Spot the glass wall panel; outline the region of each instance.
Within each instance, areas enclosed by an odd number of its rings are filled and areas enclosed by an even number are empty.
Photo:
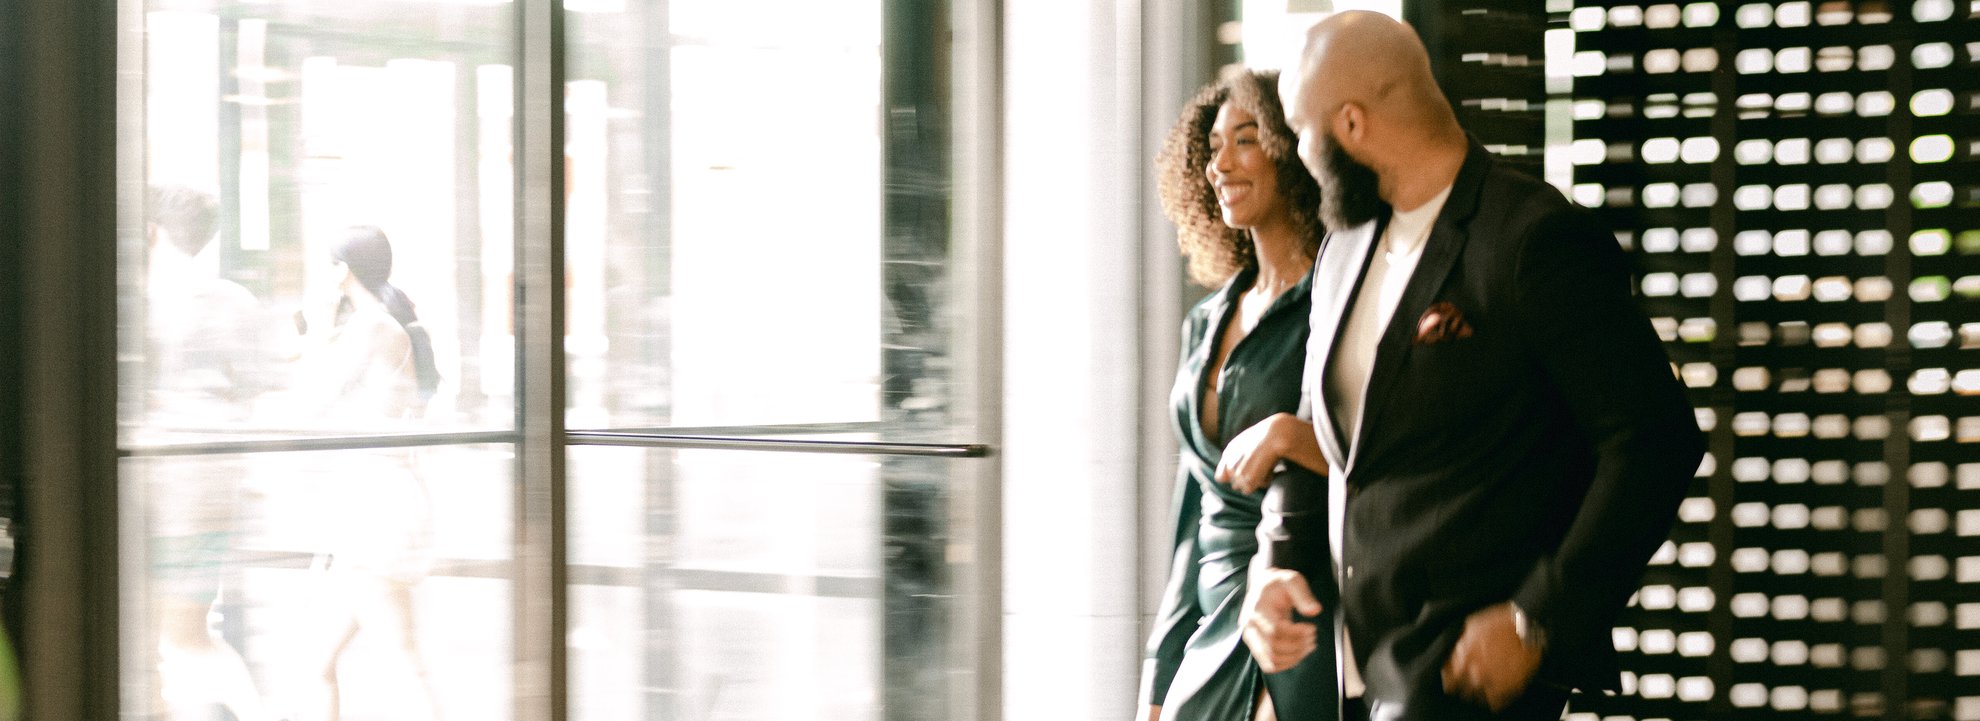
[[[937,406],[942,372],[926,363],[903,366],[907,350],[937,347],[944,275],[947,268],[945,128],[937,114],[946,97],[940,60],[908,66],[884,79],[881,0],[823,3],[789,0],[675,0],[661,4],[589,4],[569,16],[572,43],[566,92],[570,383],[570,428],[875,423],[890,409]],[[912,10],[923,24],[901,29],[900,40],[939,58],[947,44],[926,38],[942,27],[943,9]],[[887,170],[928,157],[917,176]],[[898,96],[919,88],[934,99],[884,97],[891,90]],[[936,199],[931,207],[909,207],[922,195]],[[918,209],[921,221],[895,219]],[[888,145],[906,133],[909,146]]]
[[[951,653],[955,596],[970,554],[950,536],[947,499],[962,460],[808,453],[577,447],[570,451],[572,513],[587,520],[572,527],[572,694],[575,719],[690,718],[767,719],[915,719],[951,717],[951,686],[968,678]]]
[[[514,451],[513,221],[514,5],[464,2],[123,0],[129,63],[119,73],[142,79],[119,124],[120,156],[141,160],[121,170],[119,199],[143,224],[122,229],[119,373],[123,568],[123,706],[131,717],[174,719],[372,719],[507,718],[514,714]],[[378,435],[452,433],[422,443],[498,443],[393,448]]]
[[[953,325],[968,309],[951,298],[951,248],[948,4],[565,0],[565,33],[531,37],[565,54],[562,245],[515,236],[518,201],[544,189],[517,186],[518,47],[517,4],[500,2],[123,0],[143,89],[119,127],[128,158],[120,199],[144,224],[122,232],[119,391],[125,615],[121,623],[126,713],[175,720],[511,718],[545,687],[568,684],[576,718],[948,718],[975,692],[952,604],[975,552],[949,535],[970,496],[953,486],[979,474],[955,461],[907,456],[579,447],[569,453],[568,478],[516,478],[517,423],[519,390],[565,381],[571,428],[888,443],[981,441],[956,436]],[[563,253],[566,367],[518,374],[517,258]],[[545,559],[570,577],[568,627],[546,629],[526,608],[518,642],[518,559]],[[517,527],[519,489],[569,493],[567,556]],[[570,674],[517,681],[517,651],[541,640],[569,644]]]
[[[673,0],[666,3],[567,3],[570,44],[565,94],[568,426],[576,433],[665,434],[657,446],[698,440],[980,443],[957,418],[956,323],[974,309],[954,296],[954,278],[975,270],[951,240],[950,3]],[[967,626],[955,601],[976,553],[949,531],[971,496],[955,487],[979,475],[961,461],[887,455],[669,448],[637,449],[576,446],[569,451],[571,700],[574,718],[891,719],[956,718],[976,680],[955,634]]]
[[[124,0],[141,6],[143,68],[142,121],[125,123],[121,142],[141,149],[126,202],[143,207],[144,227],[128,229],[120,276],[133,302],[124,304],[123,443],[144,446],[181,441],[513,426],[512,247],[512,11],[506,7],[379,0],[339,3]]]
[[[120,469],[130,526],[146,531],[124,546],[146,572],[123,583],[146,612],[124,620],[125,708],[138,717],[172,719],[272,719],[511,718],[513,561],[511,511],[513,454],[506,445],[128,457]]]

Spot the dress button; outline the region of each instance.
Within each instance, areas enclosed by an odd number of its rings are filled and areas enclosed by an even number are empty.
[[[1351,565],[1348,565],[1345,572],[1346,577],[1352,579],[1355,574],[1355,567]]]

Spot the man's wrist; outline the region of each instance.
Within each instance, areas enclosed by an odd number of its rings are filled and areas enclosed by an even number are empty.
[[[1528,648],[1537,652],[1545,652],[1547,639],[1543,628],[1515,602],[1509,602],[1513,618],[1514,631],[1522,643]]]

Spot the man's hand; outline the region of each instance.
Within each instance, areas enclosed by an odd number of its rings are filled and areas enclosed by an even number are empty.
[[[1285,455],[1293,434],[1302,433],[1312,438],[1312,425],[1299,421],[1293,414],[1279,413],[1260,421],[1242,431],[1226,445],[1214,473],[1214,480],[1231,485],[1235,489],[1244,493],[1256,492],[1269,485],[1275,468]]]
[[[1318,615],[1322,609],[1303,576],[1295,571],[1273,568],[1255,575],[1247,594],[1242,614],[1243,638],[1264,673],[1275,673],[1292,667],[1317,649],[1318,630],[1315,623],[1296,621],[1292,617],[1293,610],[1309,616]]]
[[[1516,632],[1513,607],[1510,601],[1483,608],[1467,617],[1462,634],[1442,670],[1443,687],[1447,693],[1488,707],[1495,711],[1502,710],[1523,694],[1542,660],[1542,649],[1527,646]]]

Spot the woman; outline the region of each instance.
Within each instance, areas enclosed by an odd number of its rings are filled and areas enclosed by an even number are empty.
[[[393,268],[393,247],[381,229],[371,226],[352,226],[332,250],[329,258],[338,296],[331,302],[305,311],[299,322],[306,337],[300,389],[310,405],[333,422],[362,424],[364,428],[375,429],[377,424],[400,425],[420,417],[438,379],[431,342],[408,295],[389,282]]]
[[[1222,287],[1191,309],[1183,325],[1184,345],[1171,403],[1183,453],[1176,483],[1172,567],[1143,668],[1143,718],[1182,721],[1237,721],[1245,719],[1331,719],[1337,716],[1333,653],[1314,653],[1293,669],[1266,677],[1241,641],[1239,616],[1248,568],[1256,551],[1264,487],[1274,483],[1322,484],[1325,480],[1308,468],[1325,469],[1311,426],[1292,415],[1298,406],[1308,331],[1311,270],[1321,239],[1318,187],[1300,163],[1276,93],[1277,73],[1244,71],[1207,87],[1186,107],[1157,158],[1161,201],[1174,224],[1193,279],[1206,287]],[[1324,645],[1332,634],[1331,588],[1315,588],[1327,608],[1316,622]]]
[[[417,644],[412,593],[432,568],[431,501],[409,449],[374,449],[339,453],[323,487],[325,509],[324,548],[316,560],[326,587],[300,649],[300,675],[291,718],[301,721],[334,721],[340,717],[339,660],[361,629],[380,639],[391,677],[403,685],[388,696],[399,700],[400,719],[435,719],[437,715],[430,680]],[[301,379],[321,416],[341,428],[384,429],[407,426],[420,417],[436,375],[431,345],[408,297],[390,282],[394,260],[390,242],[378,227],[350,227],[329,258],[340,297],[318,309],[324,315],[304,324],[307,348]]]

